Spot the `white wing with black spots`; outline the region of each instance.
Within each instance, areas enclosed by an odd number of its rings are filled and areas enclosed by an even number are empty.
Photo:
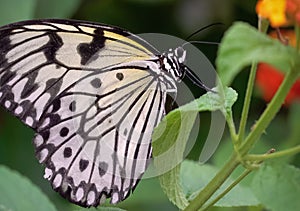
[[[115,203],[120,201],[129,195],[131,189],[133,189],[145,170],[151,154],[151,135],[153,129],[161,118],[164,111],[165,87],[159,83],[151,74],[145,74],[145,70],[133,69],[117,69],[106,73],[96,75],[101,78],[116,78],[113,80],[100,82],[91,76],[79,82],[73,87],[61,93],[49,107],[42,117],[41,124],[34,142],[36,146],[39,161],[46,164],[46,177],[52,181],[53,187],[65,195],[67,193],[70,200],[88,206],[98,204],[101,197],[112,197],[111,202]],[[118,74],[122,74],[122,80],[118,79]],[[90,200],[93,194],[95,200]]]
[[[120,29],[103,25],[74,21],[42,20],[40,21],[30,21],[13,24],[0,28],[0,104],[26,124],[36,131],[34,143],[38,160],[46,166],[44,177],[51,181],[53,188],[71,201],[82,206],[97,206],[111,196],[111,203],[116,203],[123,200],[130,194],[145,171],[151,155],[151,137],[152,131],[164,114],[164,107],[167,92],[176,92],[175,80],[162,70],[162,60],[156,55],[157,51],[144,41],[133,35]]]

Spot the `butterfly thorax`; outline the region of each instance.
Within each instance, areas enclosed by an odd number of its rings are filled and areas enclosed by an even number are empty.
[[[160,56],[161,65],[163,70],[164,70],[172,76],[175,80],[175,81],[179,82],[183,79],[185,71],[185,66],[184,64],[186,56],[186,52],[182,47],[178,47],[174,49],[169,49],[169,51],[164,53]]]

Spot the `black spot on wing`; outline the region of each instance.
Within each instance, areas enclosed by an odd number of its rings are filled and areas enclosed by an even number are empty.
[[[72,101],[69,105],[69,110],[72,112],[76,111],[76,101]]]
[[[50,39],[48,43],[45,45],[46,49],[44,53],[48,61],[55,61],[55,56],[57,51],[62,47],[63,43],[63,41],[60,36],[59,36],[55,33],[49,33],[49,35],[48,35]]]
[[[82,43],[78,45],[77,50],[81,58],[81,65],[86,65],[99,50],[105,46],[105,42],[106,38],[105,39],[103,30],[99,29],[95,29],[94,33],[95,33],[93,38],[91,42],[89,43]]]
[[[68,134],[69,133],[69,129],[67,127],[63,127],[60,131],[60,136],[62,137],[66,137]]]
[[[88,160],[81,159],[79,163],[79,168],[82,173],[88,166],[89,162]]]
[[[72,148],[68,147],[67,146],[64,150],[63,154],[65,158],[68,158],[72,156]]]
[[[123,73],[117,73],[116,76],[117,79],[121,81],[122,79],[123,81],[124,77]]]
[[[53,104],[53,110],[52,111],[53,113],[57,111],[61,108],[61,100],[58,98],[54,99],[54,100],[52,104]]]
[[[98,78],[93,79],[91,82],[90,82],[93,87],[96,88],[100,88],[102,83],[100,79]]]
[[[98,168],[100,177],[101,177],[106,174],[108,168],[108,164],[105,162],[100,162]]]

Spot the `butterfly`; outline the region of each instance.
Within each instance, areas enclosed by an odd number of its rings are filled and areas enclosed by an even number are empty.
[[[50,181],[53,188],[70,201],[84,207],[97,206],[105,202],[108,197],[111,203],[115,204],[127,198],[134,189],[148,166],[152,153],[151,138],[153,130],[165,114],[166,96],[171,93],[177,93],[177,84],[186,76],[193,82],[203,88],[208,89],[202,82],[185,64],[186,51],[181,46],[162,54],[144,40],[137,36],[120,28],[101,24],[82,21],[68,20],[30,20],[7,25],[0,28],[0,104],[25,124],[33,129],[36,133],[33,141],[38,161],[45,165],[45,173],[44,177]]]

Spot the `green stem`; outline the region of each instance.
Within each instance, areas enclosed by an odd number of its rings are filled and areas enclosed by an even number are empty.
[[[300,50],[300,27],[297,23],[295,26],[296,41],[296,48],[299,53]]]
[[[240,148],[240,155],[244,155],[249,152],[249,151],[253,146],[260,136],[264,131],[275,116],[281,107],[282,103],[283,103],[285,98],[293,84],[297,79],[297,72],[292,70],[288,72],[281,85],[273,98],[259,119],[256,123],[255,128],[252,130],[243,143]]]
[[[262,161],[268,159],[277,158],[285,156],[290,156],[295,154],[300,153],[300,145],[297,146],[289,149],[288,149],[276,152],[270,154],[254,155],[252,154],[246,155],[245,159],[251,161]]]
[[[239,164],[239,160],[237,158],[236,153],[233,153],[230,158],[222,168],[214,177],[202,190],[190,203],[184,210],[185,211],[196,211],[201,208],[204,204],[215,192],[226,180],[229,176],[235,169],[238,165]]]
[[[232,139],[234,146],[237,141],[238,139],[238,136],[237,136],[235,127],[232,115],[232,113],[231,111],[227,118],[227,123],[231,137],[231,139]]]
[[[255,79],[257,67],[257,63],[255,62],[253,62],[251,68],[248,83],[246,92],[244,102],[242,113],[239,130],[237,145],[238,148],[242,142],[244,138],[245,131],[247,120],[248,115],[250,106],[251,98],[253,90]]]
[[[214,199],[212,201],[202,208],[199,209],[199,211],[204,211],[211,207],[212,206],[216,203],[222,198],[231,190],[242,180],[250,173],[251,173],[251,170],[248,169],[246,170],[233,182],[220,194]]]
[[[269,26],[269,22],[268,19],[263,18],[259,17],[258,22],[258,30],[263,33],[266,34]]]

